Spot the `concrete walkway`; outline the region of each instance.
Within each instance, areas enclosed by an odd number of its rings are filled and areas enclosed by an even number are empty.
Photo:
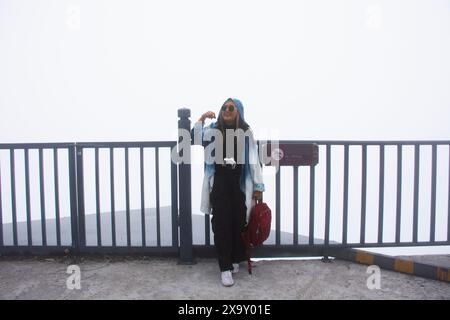
[[[450,299],[450,284],[440,281],[430,280],[385,270],[381,270],[381,289],[367,289],[367,279],[372,275],[367,272],[367,266],[345,261],[335,260],[331,263],[324,263],[319,260],[284,261],[257,261],[252,275],[247,274],[244,264],[235,278],[235,286],[228,288],[223,287],[220,282],[218,266],[215,259],[198,259],[195,265],[178,265],[176,259],[170,258],[138,257],[84,257],[77,263],[81,272],[81,289],[67,289],[66,281],[70,275],[66,273],[68,266],[75,262],[69,257],[46,258],[26,257],[0,257],[0,299],[225,299],[261,299],[265,300],[282,299]]]

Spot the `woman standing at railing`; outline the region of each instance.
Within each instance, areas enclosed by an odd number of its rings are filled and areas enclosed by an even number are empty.
[[[194,144],[202,144],[205,148],[206,160],[210,155],[207,147],[214,136],[213,146],[215,151],[214,161],[205,161],[205,170],[201,198],[201,212],[212,215],[212,225],[215,247],[217,252],[222,284],[227,287],[234,284],[232,273],[239,272],[239,262],[246,260],[245,246],[240,235],[248,221],[253,199],[261,199],[264,188],[260,163],[258,153],[258,148],[251,129],[244,118],[244,111],[242,103],[237,99],[228,98],[221,108],[218,120],[203,128],[204,122],[207,118],[216,119],[215,113],[211,111],[205,112],[194,125],[191,134]],[[233,140],[233,149],[227,151],[227,137]],[[241,132],[245,132],[242,143],[238,143],[237,139]],[[223,156],[217,156],[221,153],[219,148],[223,148]]]

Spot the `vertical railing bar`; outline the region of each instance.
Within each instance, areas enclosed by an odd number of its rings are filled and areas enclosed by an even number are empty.
[[[131,238],[130,217],[130,204],[129,183],[129,152],[128,147],[125,147],[125,173],[126,201],[126,224],[127,242],[127,246],[130,247],[131,245]]]
[[[59,181],[58,160],[58,148],[55,147],[53,150],[54,156],[53,154],[54,166],[54,173],[55,195],[55,216],[56,230],[57,242],[57,246],[61,246],[61,239],[60,218],[60,211],[59,190]]]
[[[365,243],[365,236],[366,214],[366,201],[367,197],[366,193],[367,185],[367,145],[363,143],[362,148],[362,167],[361,198],[361,211],[360,234],[360,243],[363,244]]]
[[[140,187],[141,193],[141,227],[142,243],[142,247],[146,247],[146,230],[145,225],[146,227],[145,210],[145,201],[144,170],[144,152],[143,147],[140,147],[140,183],[141,189]]]
[[[293,190],[293,202],[294,200],[293,206],[294,210],[293,215],[294,213],[293,220],[294,225],[293,228],[293,232],[294,238],[293,236],[294,245],[298,245],[298,227],[299,229],[298,222],[298,171],[298,166],[294,166],[293,169],[294,169],[293,176],[293,185],[294,183]]]
[[[380,165],[379,163],[380,168],[379,173],[379,202],[378,223],[378,242],[380,245],[383,241],[384,216],[384,198],[385,164],[385,145],[381,144],[379,149],[380,153],[380,159],[379,157]]]
[[[414,155],[415,153],[414,170],[414,195],[413,216],[413,241],[415,244],[418,240],[418,215],[419,193],[419,180],[420,150],[420,146],[419,144],[415,144],[415,148]]]
[[[112,246],[116,248],[116,238],[115,219],[115,193],[114,182],[115,184],[114,177],[114,148],[110,146],[110,183],[111,205],[111,224]]]
[[[32,244],[32,237],[31,216],[31,208],[30,191],[30,187],[29,166],[29,149],[25,147],[25,155],[24,153],[25,161],[25,182],[26,204],[27,226],[27,237],[28,245],[31,246]]]
[[[11,188],[11,204],[12,216],[13,238],[13,242],[14,246],[18,246],[17,225],[17,219],[16,198],[16,193],[15,172],[15,149],[11,148],[13,149],[10,149],[10,166]]]
[[[2,187],[1,170],[1,157],[0,159],[0,247],[3,247],[4,242],[3,239],[3,218],[2,201]]]
[[[172,247],[178,247],[178,230],[179,226],[178,209],[178,176],[177,172],[178,172],[177,164],[171,161],[171,200],[172,222]]]
[[[309,245],[314,245],[314,234],[315,212],[315,168],[314,166],[310,166],[310,207],[309,228]]]
[[[325,245],[329,245],[330,225],[330,212],[331,182],[331,144],[327,144],[326,147],[326,193],[325,214],[325,237],[324,241]]]
[[[437,145],[433,143],[432,148],[432,171],[431,176],[432,174],[431,191],[431,207],[430,228],[430,240],[431,242],[435,242],[435,236],[436,214],[436,186],[437,176],[436,178],[437,170]]]
[[[45,203],[44,182],[44,178],[43,157],[43,149],[39,147],[39,162],[40,184],[40,191],[41,213],[41,218],[42,240],[42,245],[45,246],[47,245],[46,232],[46,220]]]
[[[99,162],[99,149],[97,146],[95,149],[95,186],[96,208],[96,213],[97,235],[97,244],[99,247],[102,245],[101,234],[101,218],[100,197],[100,193]]]
[[[396,243],[400,243],[401,239],[401,218],[402,196],[402,161],[403,163],[402,156],[402,151],[403,147],[400,143],[397,146],[397,188],[396,211],[396,229],[395,234],[396,234],[395,238]]]
[[[342,240],[343,244],[347,244],[348,221],[348,192],[349,170],[349,146],[347,143],[344,147],[344,180],[343,201],[343,235]]]
[[[71,231],[72,240],[71,238],[72,247],[75,251],[76,254],[78,254],[80,247],[79,239],[78,220],[78,215],[77,192],[77,178],[76,155],[76,143],[72,146],[68,147],[68,157],[69,179],[70,205]]]
[[[448,186],[447,184],[448,190],[448,206],[447,210],[448,214],[447,215],[447,241],[450,242],[450,143],[448,146],[449,155],[448,162],[449,163],[448,170]]]
[[[281,168],[279,165],[276,174],[276,245],[280,245],[281,241],[280,242],[281,234],[281,228],[280,209],[280,176]]]
[[[86,246],[86,233],[85,214],[84,191],[84,166],[83,151],[83,147],[77,145],[76,150],[76,161],[77,179],[76,183],[77,183],[78,219],[80,250],[84,249]]]
[[[155,168],[156,198],[156,217],[157,237],[157,246],[160,247],[161,245],[160,224],[160,200],[159,179],[159,148],[155,146]]]

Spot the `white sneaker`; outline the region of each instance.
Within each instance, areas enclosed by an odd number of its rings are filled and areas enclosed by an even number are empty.
[[[229,287],[227,286],[232,286],[234,283],[232,276],[231,271],[225,271],[221,272],[221,280],[223,285]]]
[[[233,263],[232,266],[233,266],[233,270],[231,272],[234,274],[239,272],[239,264],[237,263]]]

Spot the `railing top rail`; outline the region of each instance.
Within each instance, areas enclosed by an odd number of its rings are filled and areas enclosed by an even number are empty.
[[[68,148],[76,145],[85,148],[123,148],[127,147],[131,148],[148,147],[172,147],[176,145],[177,141],[129,141],[125,142],[80,142],[72,143],[68,142],[62,143],[0,143],[0,149],[37,149]],[[368,141],[360,140],[278,140],[277,143],[292,144],[311,144],[313,143],[321,145],[450,145],[450,140],[387,140],[383,141],[367,140]],[[259,143],[271,140],[260,139]]]
[[[74,143],[0,143],[0,149],[43,149],[50,148],[48,149],[57,148],[67,148],[72,147],[76,144]]]
[[[85,148],[123,148],[127,147],[129,148],[150,147],[173,147],[178,143],[175,141],[130,141],[128,142],[82,142],[76,143],[76,145]]]
[[[290,144],[310,144],[314,143],[320,145],[450,145],[450,140],[401,140],[381,141],[369,140],[365,141],[361,140],[278,140],[277,143]],[[269,140],[260,139],[259,142],[266,141],[271,141]]]
[[[177,141],[136,141],[132,142],[92,142],[70,143],[0,143],[0,149],[44,149],[63,148],[67,148],[75,146],[86,148],[121,148],[128,147],[132,148],[147,147],[172,147],[176,145]]]

